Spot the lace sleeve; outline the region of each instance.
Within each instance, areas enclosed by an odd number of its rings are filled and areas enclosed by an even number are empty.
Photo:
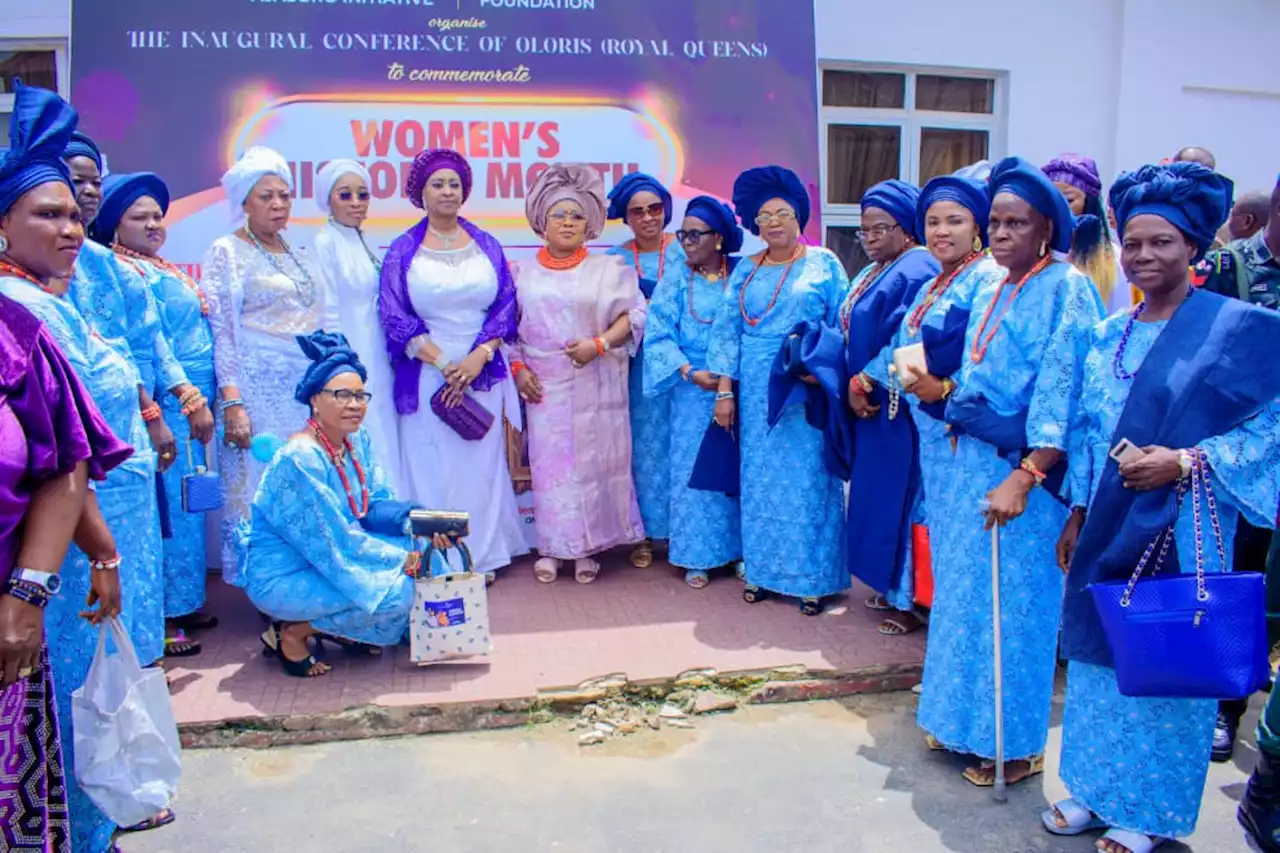
[[[238,299],[234,296],[242,284],[233,280],[237,273],[231,249],[224,240],[218,240],[212,245],[203,260],[201,284],[205,292],[209,309],[208,319],[213,336],[215,368],[219,386],[238,388],[240,364],[238,346]]]
[[[1061,306],[1056,309],[1042,359],[1035,377],[1028,409],[1026,435],[1028,448],[1052,448],[1065,452],[1074,410],[1078,405],[1084,365],[1093,328],[1100,320],[1098,303],[1090,281],[1082,276],[1072,276],[1065,282]]]

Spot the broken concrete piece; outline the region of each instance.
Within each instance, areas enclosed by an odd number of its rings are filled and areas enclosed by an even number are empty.
[[[666,719],[665,721],[667,726],[669,727],[681,729],[692,729],[696,726],[691,722],[684,719]]]
[[[668,703],[663,705],[658,713],[660,717],[667,720],[684,718],[688,715],[680,708],[672,704]]]
[[[583,734],[579,737],[578,742],[579,746],[587,746],[596,745],[602,743],[607,738],[604,734],[598,731],[591,731]]]
[[[694,704],[693,713],[700,715],[734,710],[737,706],[737,699],[732,695],[714,692],[703,692],[698,694]]]

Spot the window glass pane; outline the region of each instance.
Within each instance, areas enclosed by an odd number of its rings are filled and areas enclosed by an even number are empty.
[[[57,87],[55,60],[55,52],[51,50],[35,51],[0,52],[0,93],[12,93],[14,89],[14,78],[20,78],[24,84],[56,91]]]
[[[827,126],[827,202],[835,204],[857,204],[867,188],[881,181],[901,176],[900,154],[901,128],[897,126],[841,125],[832,124]]]
[[[862,72],[827,70],[823,72],[823,102],[824,106],[899,109],[905,107],[905,75],[892,73]]]
[[[950,77],[921,74],[917,76],[915,108],[921,110],[992,114],[994,110],[994,81],[990,79],[963,77]]]
[[[848,274],[851,278],[871,262],[862,247],[857,228],[849,227],[831,227],[826,229],[826,246],[840,258]]]
[[[939,175],[949,174],[959,169],[988,158],[989,145],[988,132],[983,130],[948,129],[943,128],[923,128],[921,132],[919,185]]]

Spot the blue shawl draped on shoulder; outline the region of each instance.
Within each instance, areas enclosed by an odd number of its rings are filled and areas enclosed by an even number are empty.
[[[1126,438],[1138,446],[1193,447],[1203,440],[1226,433],[1280,397],[1280,363],[1274,356],[1280,349],[1280,315],[1201,290],[1186,301],[1171,318],[1138,370],[1111,442]],[[1174,486],[1140,492],[1124,489],[1117,464],[1108,458],[1076,547],[1066,582],[1061,649],[1066,659],[1098,665],[1112,666],[1109,649],[1087,587],[1092,583],[1128,579],[1146,547],[1176,519],[1178,510]],[[1165,574],[1180,571],[1173,548],[1161,569]]]
[[[802,322],[784,339],[774,363],[769,381],[767,422],[770,428],[777,424],[785,410],[794,405],[803,405],[808,424],[824,434],[823,451],[824,464],[834,476],[848,480],[852,442],[852,431],[838,404],[848,379],[844,359],[845,346],[842,332],[826,324]],[[802,381],[803,376],[813,376],[817,381],[817,385]]]

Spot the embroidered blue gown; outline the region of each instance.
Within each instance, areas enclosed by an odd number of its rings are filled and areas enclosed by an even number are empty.
[[[943,478],[933,471],[925,481],[935,585],[918,722],[945,747],[956,752],[992,759],[995,754],[990,532],[984,531],[980,503],[1014,470],[992,445],[962,434]],[[1027,447],[1065,450],[1089,330],[1099,320],[1099,301],[1091,281],[1066,263],[1054,263],[1025,284],[1008,313],[1002,312],[1014,287],[1000,287],[1003,277],[982,279],[975,294],[965,343],[966,352],[954,395],[981,395],[996,414],[1008,416],[1027,411]],[[1064,577],[1056,564],[1054,545],[1067,517],[1067,509],[1041,487],[1029,493],[1026,512],[1001,530],[1000,543],[1005,760],[1028,759],[1043,752],[1048,732]],[[987,309],[993,309],[984,340],[1003,314],[981,362],[972,357]]]
[[[700,389],[691,382],[681,381],[680,368],[687,363],[695,370],[707,370],[707,350],[714,320],[723,300],[726,279],[710,282],[703,273],[694,274],[686,263],[668,265],[652,297],[646,322],[643,364],[644,393],[649,397],[670,396],[670,527],[669,562],[685,570],[712,570],[741,558],[740,513],[738,501],[723,494],[690,489],[688,485],[705,432],[713,417],[715,392]]]
[[[645,395],[643,389],[645,347],[644,342],[630,364],[629,383],[633,478],[646,535],[650,539],[668,539],[670,535],[671,483],[670,447],[671,443],[671,403],[669,394]],[[685,256],[679,241],[665,234],[665,251],[640,253],[637,268],[642,291],[647,299],[651,299],[658,281],[660,266],[663,274],[668,270],[685,266]],[[606,253],[620,256],[629,264],[635,263],[635,257],[630,241],[610,248]]]
[[[352,511],[340,475],[323,448],[308,439],[292,438],[275,455],[264,472],[251,506],[247,548],[242,548],[241,576],[248,596],[259,610],[279,620],[311,623],[316,630],[370,645],[395,645],[406,635],[413,602],[414,580],[403,572],[411,541],[409,537],[387,537],[366,532]],[[367,433],[362,428],[350,438],[354,451],[365,471],[371,502],[394,498],[385,474],[373,455]],[[359,481],[350,453],[343,462],[354,500],[360,501]]]
[[[101,511],[112,532],[122,561],[119,573],[123,596],[123,621],[129,629],[138,657],[145,664],[163,656],[163,620],[159,590],[159,527],[155,504],[155,459],[138,407],[138,376],[132,364],[95,334],[72,302],[47,293],[28,282],[13,277],[0,277],[0,292],[25,306],[45,324],[90,394],[113,432],[136,449],[133,456],[108,474],[106,480],[93,484]],[[73,544],[60,570],[63,587],[45,609],[45,631],[53,673],[63,755],[73,756],[74,734],[71,715],[71,693],[84,683],[96,649],[98,631],[79,615],[90,589],[90,570],[88,557]],[[109,849],[115,827],[81,790],[73,772],[65,775],[75,853],[100,853]]]
[[[838,307],[848,288],[848,277],[839,259],[826,248],[810,246],[778,288],[787,265],[761,265],[756,273],[756,259],[744,259],[733,271],[712,330],[707,363],[711,372],[739,380],[737,407],[741,453],[741,525],[746,583],[792,597],[824,597],[848,588],[851,583],[845,556],[843,483],[828,471],[823,460],[823,433],[809,425],[802,406],[788,407],[771,430],[768,425],[768,387],[774,361],[784,340],[801,321],[836,323]],[[760,318],[754,327],[743,320],[742,309],[752,318]]]
[[[164,613],[168,619],[195,613],[204,605],[207,579],[206,514],[187,513],[182,510],[182,478],[198,465],[214,469],[211,450],[190,438],[190,424],[177,398],[169,393],[158,399],[177,446],[177,457],[173,465],[161,475],[167,497],[171,536],[163,541]],[[200,296],[177,275],[145,262],[139,262],[154,296],[163,334],[188,381],[197,387],[213,407],[217,405],[212,333],[202,309]]]
[[[1070,794],[1111,826],[1149,835],[1180,837],[1194,832],[1209,763],[1218,702],[1211,700],[1130,697],[1119,694],[1113,668],[1072,661],[1069,665],[1060,774]],[[1198,444],[1207,457],[1227,555],[1240,514],[1256,526],[1271,527],[1280,486],[1280,406],[1278,402],[1226,433]],[[1116,377],[1113,364],[1130,312],[1117,313],[1096,327],[1084,366],[1080,403],[1070,442],[1069,489],[1077,506],[1094,497],[1133,381]],[[1167,322],[1135,323],[1124,352],[1124,371],[1135,375]],[[1174,530],[1180,570],[1194,573],[1196,564],[1192,498],[1185,496]],[[1205,572],[1224,571],[1209,525],[1208,500],[1201,500],[1205,532],[1203,547]]]
[[[899,394],[909,408],[917,432],[922,488],[914,513],[914,523],[928,525],[932,539],[934,526],[942,527],[957,517],[950,502],[944,499],[936,516],[932,518],[928,511],[928,494],[947,495],[950,487],[952,455],[946,424],[921,410],[919,398],[909,394]],[[941,328],[948,311],[954,306],[968,311],[978,288],[989,282],[998,283],[1005,274],[1004,269],[988,256],[961,272],[923,315],[920,325]],[[896,349],[920,342],[920,330],[907,327],[910,317],[925,301],[937,278],[924,283],[909,305],[902,323],[894,337],[866,367],[865,372],[880,387],[889,389],[891,377],[889,371]],[[911,553],[909,549],[899,582],[885,597],[890,605],[899,610],[908,611],[914,607],[914,577]],[[937,558],[933,555],[933,568],[937,571]]]

